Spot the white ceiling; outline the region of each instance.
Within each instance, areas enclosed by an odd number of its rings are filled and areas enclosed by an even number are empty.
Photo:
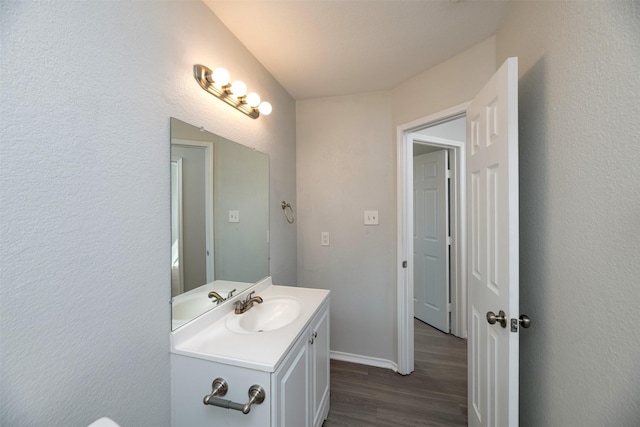
[[[277,1],[255,0],[205,0],[206,4],[232,32],[296,100],[391,89],[406,80],[457,54],[494,34],[509,5],[509,1],[464,0],[460,1],[432,0],[334,0],[330,1],[310,0],[281,0]]]

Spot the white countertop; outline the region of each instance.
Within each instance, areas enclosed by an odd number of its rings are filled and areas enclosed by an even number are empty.
[[[260,296],[265,300],[275,297],[292,297],[301,301],[301,312],[293,322],[277,330],[253,334],[239,334],[227,329],[226,322],[228,317],[235,316],[232,304],[225,304],[226,309],[222,312],[223,307],[213,310],[210,316],[205,315],[182,327],[172,333],[171,346],[172,353],[273,373],[288,351],[309,323],[315,312],[329,297],[329,290],[271,285],[270,279],[250,290],[256,290],[255,296]],[[244,299],[245,293],[238,295],[238,299]]]

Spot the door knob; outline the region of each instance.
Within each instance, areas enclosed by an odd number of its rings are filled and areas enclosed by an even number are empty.
[[[529,328],[531,325],[531,320],[526,314],[522,314],[519,318],[519,322],[522,328]]]
[[[506,313],[502,310],[500,310],[497,316],[492,310],[488,312],[486,316],[488,323],[493,325],[494,324],[498,322],[501,326],[502,328],[506,328],[507,324]]]
[[[522,328],[529,328],[531,325],[531,320],[526,314],[522,314],[518,319],[514,318],[511,319],[511,332],[518,332],[518,328],[519,324]]]

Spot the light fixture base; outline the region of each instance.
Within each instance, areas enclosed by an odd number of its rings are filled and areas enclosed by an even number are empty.
[[[211,76],[213,72],[210,68],[200,64],[195,64],[193,69],[194,77],[201,87],[206,91],[240,111],[251,118],[256,119],[260,116],[260,114],[257,108],[253,108],[242,102],[234,97],[224,89],[218,87],[207,79],[207,75]]]

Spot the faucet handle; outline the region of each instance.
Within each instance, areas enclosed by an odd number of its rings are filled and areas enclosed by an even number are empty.
[[[255,292],[256,291],[251,291],[253,292],[249,292],[251,293],[246,297],[245,302],[249,301],[252,297]]]
[[[232,297],[233,297],[233,293],[236,292],[237,289],[232,289],[234,290],[229,291],[226,299],[228,299]]]

